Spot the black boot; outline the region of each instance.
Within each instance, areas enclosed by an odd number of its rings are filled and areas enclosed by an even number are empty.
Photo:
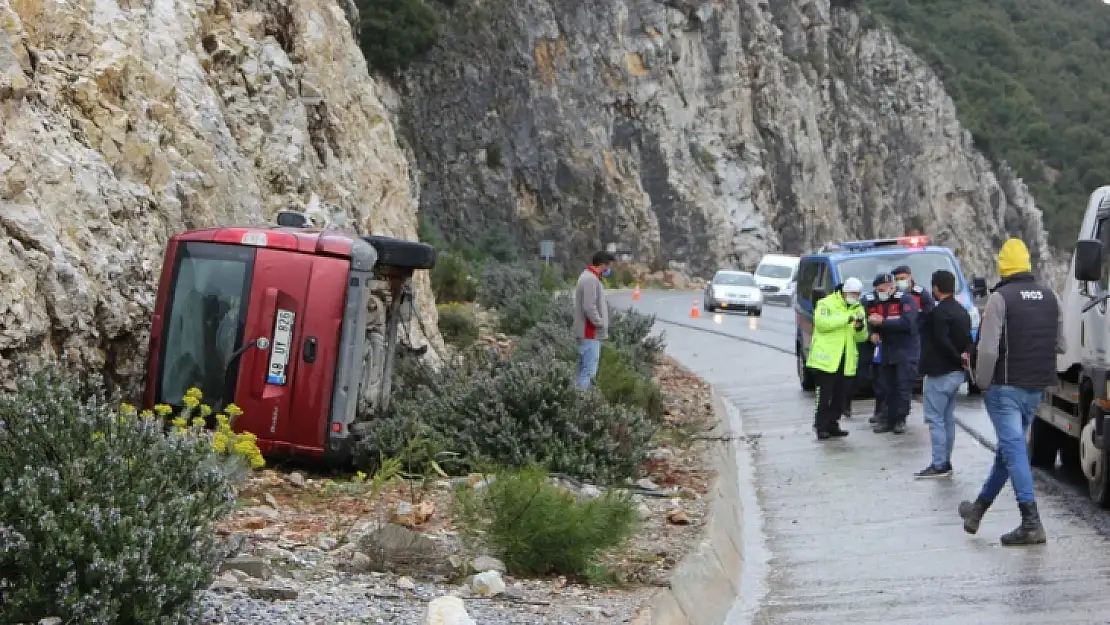
[[[1001,545],[1016,546],[1042,544],[1046,543],[1046,534],[1038,514],[1036,502],[1018,503],[1021,519],[1021,523],[1017,528],[1001,537]]]
[[[982,518],[992,503],[978,498],[974,502],[966,501],[961,502],[958,507],[958,514],[964,521],[963,525],[965,532],[973,535],[977,534]]]
[[[903,434],[905,431],[905,421],[899,420],[892,425],[891,430],[894,434]]]
[[[893,423],[889,421],[884,419],[880,419],[873,429],[873,432],[878,434],[887,433],[893,431]]]
[[[834,423],[828,430],[829,434],[833,437],[845,437],[849,435],[849,432],[842,429],[839,425],[839,423]]]

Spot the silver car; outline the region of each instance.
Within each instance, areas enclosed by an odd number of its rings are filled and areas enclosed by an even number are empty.
[[[752,273],[739,271],[727,271],[723,270],[716,273],[711,281],[707,284],[703,301],[703,309],[712,313],[719,309],[743,311],[755,316],[760,316],[763,308],[763,296]]]

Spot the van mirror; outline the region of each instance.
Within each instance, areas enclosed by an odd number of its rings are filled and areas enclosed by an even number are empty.
[[[974,276],[972,279],[972,286],[971,288],[974,298],[983,298],[987,296],[988,292],[988,286],[985,278],[980,276]]]
[[[819,287],[815,287],[812,292],[812,301],[815,303],[820,300],[826,297],[828,294],[825,289]]]
[[[1081,240],[1076,243],[1074,258],[1074,278],[1081,282],[1097,282],[1101,279],[1103,256],[1104,251],[1100,240]]]

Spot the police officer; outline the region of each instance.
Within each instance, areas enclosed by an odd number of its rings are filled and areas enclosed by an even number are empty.
[[[857,370],[855,391],[864,388],[864,384],[870,384],[875,398],[875,405],[873,415],[869,420],[870,424],[875,425],[882,421],[884,410],[883,388],[879,365],[881,358],[881,350],[878,345],[878,338],[877,334],[869,332],[869,340],[860,344],[859,362]],[[874,291],[862,294],[860,303],[868,317],[874,314],[881,314],[881,302]],[[843,416],[851,416],[851,396],[849,396]],[[873,288],[880,284],[886,274],[880,274],[873,282]]]
[[[918,320],[919,338],[924,325],[925,318],[936,306],[936,301],[928,289],[916,284],[913,279],[911,271],[908,265],[900,265],[891,272],[895,279],[895,285],[897,289],[911,295],[914,299],[919,311]],[[912,361],[913,372],[912,383],[914,387],[918,379],[919,365],[919,358]],[[920,341],[918,347],[918,357],[920,354]]]
[[[918,310],[915,299],[910,295],[896,288],[892,274],[881,274],[872,282],[875,286],[874,294],[879,303],[867,314],[872,343],[878,345],[881,351],[881,359],[878,369],[883,398],[884,411],[874,429],[875,433],[893,432],[899,435],[905,431],[905,423],[910,411],[912,390],[920,346],[919,341]]]
[[[817,388],[814,417],[814,429],[819,440],[847,436],[848,432],[839,427],[838,421],[844,402],[844,395],[851,387],[852,379],[856,373],[858,350],[857,344],[867,339],[867,328],[864,320],[865,312],[859,303],[863,282],[853,277],[836,287],[835,291],[817,302],[814,313],[814,328],[807,365],[817,376]]]

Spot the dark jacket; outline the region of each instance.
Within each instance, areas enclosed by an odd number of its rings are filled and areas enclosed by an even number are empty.
[[[952,296],[938,303],[930,314],[924,316],[923,329],[921,337],[921,353],[920,372],[927,376],[936,376],[963,370],[962,355],[971,349],[971,322],[969,313]]]
[[[993,384],[1035,389],[1053,386],[1056,382],[1056,353],[1063,353],[1062,309],[1056,296],[1049,288],[1038,283],[1030,273],[1017,273],[1003,280],[994,289],[987,302],[980,331],[976,367],[976,384],[984,390]]]
[[[918,322],[919,330],[923,327],[924,323],[928,316],[933,310],[937,306],[937,302],[930,292],[920,285],[915,283],[911,287],[907,292],[913,296],[919,312],[918,317]]]
[[[868,316],[876,312],[883,317],[884,321],[881,325],[869,327],[870,332],[879,334],[881,342],[881,363],[886,364],[916,362],[920,356],[918,316],[918,309],[914,298],[901,291],[895,291],[886,302],[880,301],[875,293],[870,293],[863,302]]]

